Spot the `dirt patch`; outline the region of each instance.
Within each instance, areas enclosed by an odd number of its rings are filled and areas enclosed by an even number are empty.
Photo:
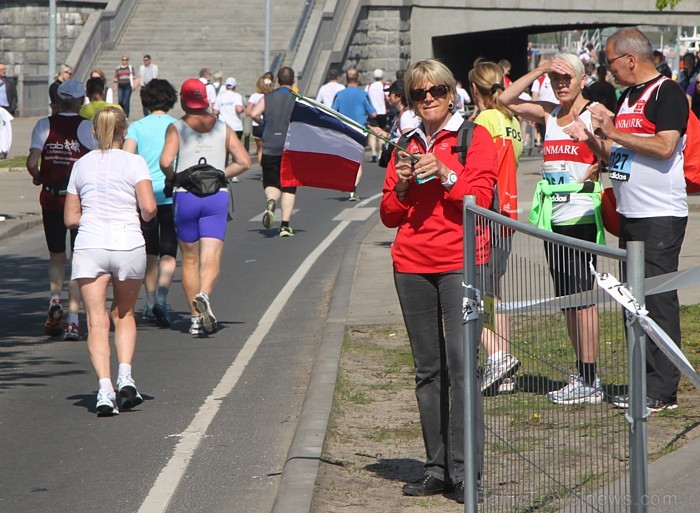
[[[318,513],[367,513],[462,512],[464,507],[440,495],[427,498],[403,497],[400,486],[422,476],[425,455],[414,391],[414,369],[404,325],[381,326],[357,326],[348,329],[336,389],[334,410],[327,434],[314,497],[313,512]],[[495,456],[507,462],[517,453],[544,451],[554,452],[557,456],[547,464],[554,473],[566,471],[573,457],[578,461],[590,454],[591,461],[604,461],[602,467],[607,468],[606,458],[620,463],[617,467],[624,469],[628,455],[615,448],[604,436],[614,436],[626,439],[626,424],[607,407],[600,406],[600,415],[587,414],[585,427],[580,416],[583,407],[572,407],[563,414],[561,407],[554,408],[551,419],[544,407],[521,419],[510,417],[496,426],[510,429],[519,436],[517,449],[498,447],[492,435],[487,434],[487,468],[486,472],[487,492],[501,486],[508,494],[508,487],[526,486],[526,477],[519,483],[507,482],[497,473],[504,465],[492,464]],[[649,452],[653,460],[700,436],[700,393],[683,379],[679,396],[680,409],[653,415],[648,422]],[[508,398],[486,398],[487,426],[489,416],[498,417],[500,407],[512,409],[516,398],[531,408],[529,393],[524,391]],[[565,437],[552,447],[551,437],[540,447],[538,433],[561,427],[551,425],[552,419],[568,428],[581,430],[580,437]],[[593,491],[612,476],[594,470],[585,472],[577,492]],[[540,511],[556,510],[559,502],[546,495],[549,506],[540,507]],[[523,467],[523,476],[530,471]]]

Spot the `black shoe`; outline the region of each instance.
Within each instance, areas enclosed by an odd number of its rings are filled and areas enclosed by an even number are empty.
[[[460,504],[464,504],[464,482],[462,481],[457,483],[451,493],[447,495],[448,498],[454,500]],[[477,489],[477,503],[483,503],[484,499],[484,490],[480,485]]]
[[[402,490],[404,495],[411,496],[428,496],[443,493],[448,489],[447,484],[442,480],[433,476],[427,475],[418,480],[403,486]]]

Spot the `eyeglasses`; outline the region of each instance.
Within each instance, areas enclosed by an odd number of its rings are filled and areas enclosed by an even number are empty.
[[[126,58],[123,58],[120,60],[124,61],[128,61],[130,59]]]
[[[442,98],[446,97],[448,93],[448,87],[445,85],[434,85],[427,89],[414,89],[410,91],[410,96],[413,101],[418,102],[424,101],[428,92],[435,99]]]
[[[612,58],[614,59],[607,59],[606,62],[607,66],[610,67],[612,63],[613,63],[619,59],[620,59],[630,54],[628,53],[622,55]]]

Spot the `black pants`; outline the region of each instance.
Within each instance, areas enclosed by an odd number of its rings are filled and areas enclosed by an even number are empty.
[[[643,240],[645,253],[645,278],[678,271],[679,257],[687,223],[687,217],[662,217],[634,219],[620,216],[620,248],[626,249],[626,242]],[[647,386],[647,396],[667,402],[676,400],[676,395],[681,373],[657,346],[647,337],[646,352]],[[680,348],[681,344],[680,307],[677,291],[672,291],[645,297],[646,308],[650,316],[672,339]]]
[[[394,273],[395,284],[409,338],[416,370],[416,394],[426,452],[425,474],[456,483],[464,480],[464,356],[462,316],[463,278],[461,270],[457,272],[433,274]],[[477,417],[476,422],[479,466],[478,475],[482,476],[484,444],[483,398],[479,392],[477,403]],[[484,321],[480,318],[478,329],[480,335]],[[480,273],[476,283],[482,282]]]

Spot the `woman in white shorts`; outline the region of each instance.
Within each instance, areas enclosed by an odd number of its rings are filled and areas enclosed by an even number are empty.
[[[144,276],[146,264],[145,242],[142,234],[139,216],[146,222],[153,220],[157,211],[148,165],[142,157],[120,150],[128,126],[123,111],[114,107],[105,107],[94,116],[93,125],[98,147],[75,162],[68,186],[63,220],[68,228],[78,228],[72,266],[72,278],[78,282],[88,319],[88,348],[91,360],[99,381],[96,409],[99,417],[119,414],[116,397],[119,393],[122,409],[132,408],[143,401],[131,376],[131,366],[136,344],[135,304]],[[116,393],[112,383],[110,369],[110,314],[115,327],[114,339],[119,365]],[[105,307],[108,287],[111,282],[114,297],[109,313]]]

